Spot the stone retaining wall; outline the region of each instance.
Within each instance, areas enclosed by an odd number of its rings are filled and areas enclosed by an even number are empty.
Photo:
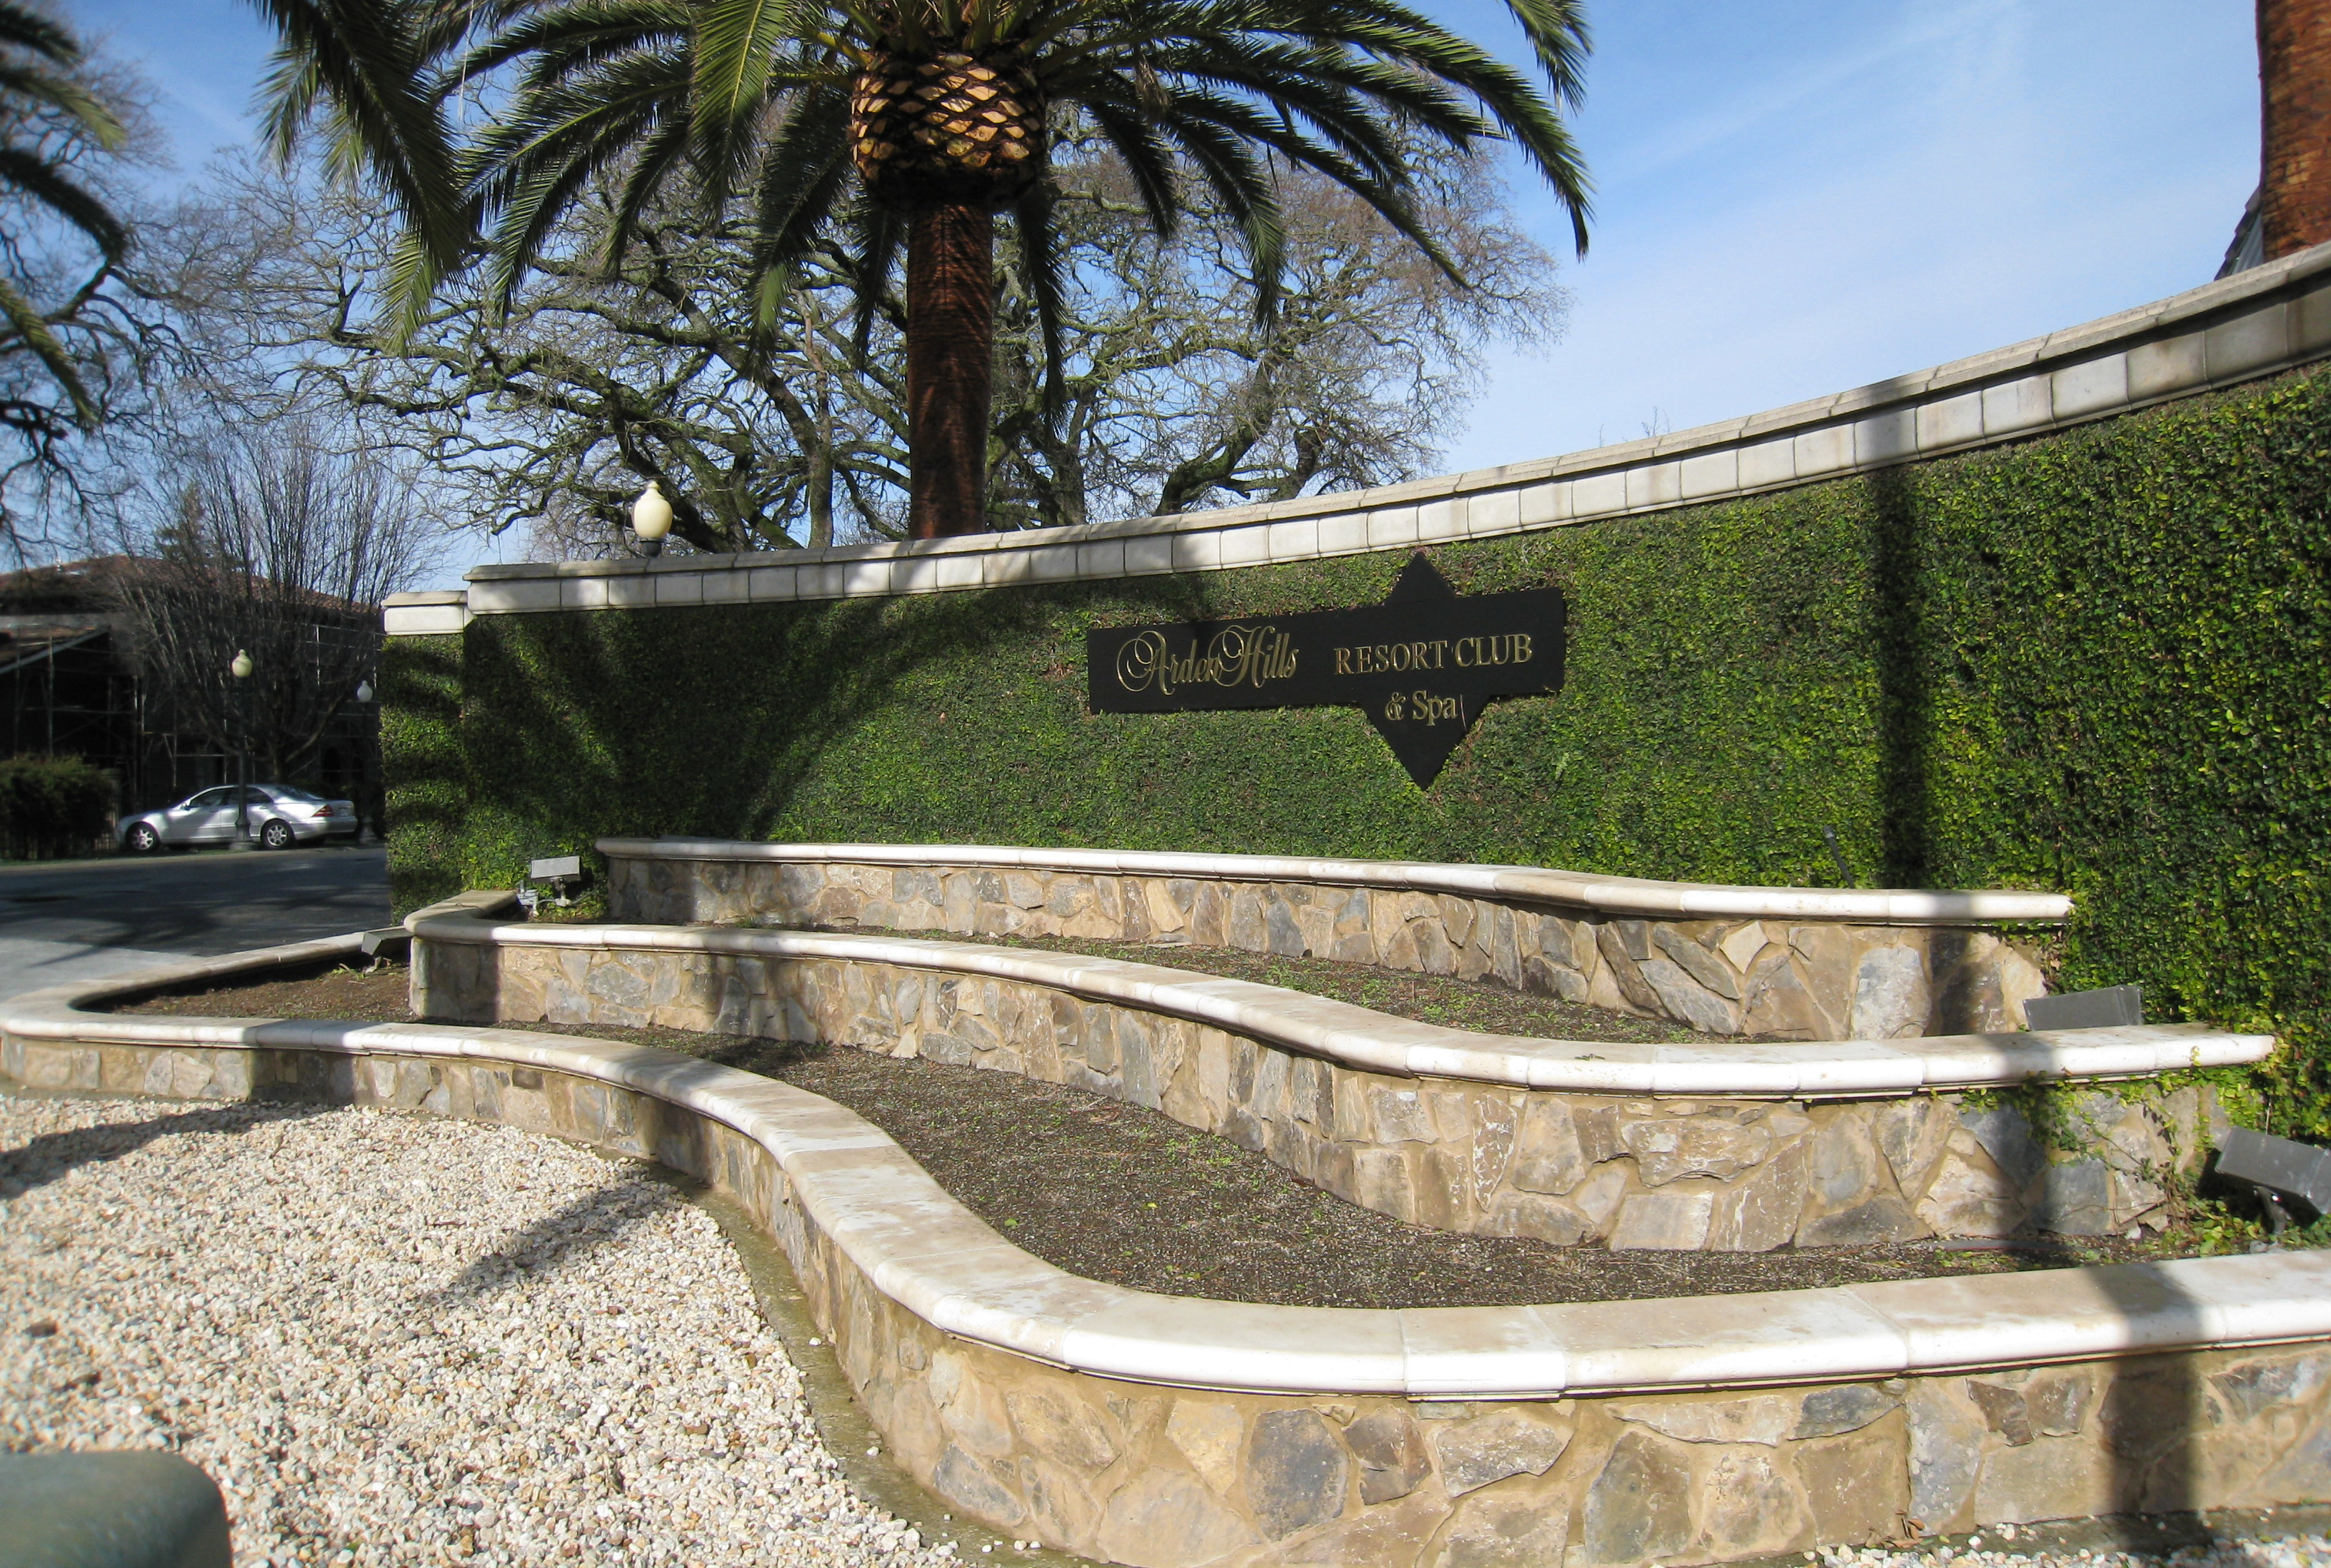
[[[1972,1299],[2016,1281],[1963,1280],[1928,1286],[1927,1333],[1945,1336],[1974,1307],[1994,1355],[1989,1367],[1764,1386],[1508,1399],[1417,1399],[1379,1391],[1251,1393],[1093,1374],[947,1332],[880,1286],[855,1257],[885,1231],[820,1191],[822,1170],[871,1191],[904,1156],[839,1107],[766,1081],[735,1092],[759,1110],[721,1103],[736,1072],[690,1063],[675,1071],[642,1065],[663,1053],[489,1031],[419,1049],[260,1049],[28,1039],[13,1031],[0,1049],[0,1075],[17,1085],[231,1099],[271,1090],[502,1123],[663,1163],[732,1194],[785,1250],[813,1311],[897,1461],[968,1516],[1072,1552],[1145,1568],[1339,1563],[1356,1568],[1532,1568],[1701,1563],[2088,1514],[2270,1506],[2331,1499],[2331,1343],[2200,1349],[2017,1366],[2006,1359],[2034,1322]],[[1261,1307],[1241,1309],[1254,1338],[1296,1340],[1347,1317],[1400,1318],[1415,1347],[1454,1344],[1478,1323],[1485,1357],[1498,1354],[1497,1309],[1373,1315]],[[1535,1310],[1623,1315],[1644,1335],[1689,1344],[1710,1312],[1755,1321],[1778,1303],[1847,1291]],[[2160,1271],[2091,1270],[2060,1276],[2063,1310],[2159,1308]],[[1063,1311],[1077,1295],[1132,1297],[1054,1272],[1046,1310]],[[964,1222],[913,1202],[931,1246]],[[735,1125],[754,1118],[785,1128],[789,1155]],[[661,1090],[610,1080],[661,1074]]]
[[[1325,1191],[1404,1221],[1450,1231],[1622,1247],[1746,1251],[2009,1233],[2028,1227],[2079,1234],[2117,1233],[2160,1214],[2170,1173],[2192,1167],[2214,1105],[2194,1088],[2148,1098],[2095,1088],[2071,1102],[2075,1153],[2043,1149],[2019,1110],[1946,1094],[1853,1100],[1584,1095],[1368,1072],[1153,1010],[1084,998],[1061,987],[927,970],[894,963],[572,944],[576,928],[461,927],[416,919],[412,1001],[416,1016],[452,1021],[647,1025],[834,1044],[1026,1075],[1143,1106],[1260,1153]],[[1277,992],[1297,1009],[1317,1001]]]
[[[1719,1034],[1798,1040],[1878,1040],[2021,1030],[2023,1003],[2047,990],[2036,941],[1975,928],[1792,918],[1641,919],[1553,909],[1521,900],[1290,880],[1102,874],[1087,870],[697,858],[645,845],[608,854],[608,898],[614,918],[666,923],[748,921],[788,927],[944,931],[959,936],[1038,936],[1188,944],[1358,963],[1481,980]]]

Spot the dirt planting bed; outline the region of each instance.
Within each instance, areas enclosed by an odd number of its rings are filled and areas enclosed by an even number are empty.
[[[1115,958],[1265,984],[1358,1005],[1393,1016],[1481,1033],[1585,1041],[1659,1043],[1721,1043],[1732,1038],[1701,1033],[1663,1020],[1647,1019],[1515,990],[1493,981],[1421,974],[1359,964],[1174,943],[1134,943],[1047,936],[982,936],[980,943]],[[935,940],[962,941],[944,931],[900,933]]]
[[[885,1129],[954,1194],[1032,1253],[1080,1275],[1138,1288],[1270,1304],[1383,1307],[1523,1304],[1785,1289],[1905,1278],[2069,1266],[2187,1252],[2207,1239],[2186,1228],[2140,1242],[2032,1240],[2002,1247],[1943,1242],[1741,1254],[1564,1249],[1528,1240],[1451,1235],[1403,1224],[1318,1191],[1259,1155],[1142,1108],[1015,1076],[859,1051],[669,1030],[529,1023],[527,1029],[655,1046],[783,1079],[844,1104]],[[190,993],[148,995],[119,1010],[159,1014],[395,1019],[405,1016],[405,970],[366,974],[346,969]]]

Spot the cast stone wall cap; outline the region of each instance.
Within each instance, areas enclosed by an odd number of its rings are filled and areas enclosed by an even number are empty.
[[[982,845],[777,844],[703,840],[608,838],[595,846],[609,859],[881,865],[936,869],[1004,869],[1095,874],[1348,886],[1513,899],[1578,909],[1613,917],[1825,921],[1925,926],[2006,922],[2059,922],[2070,917],[2071,899],[2061,893],[2014,890],[1829,889],[1675,882],[1518,866]]]
[[[1930,1089],[2016,1086],[2027,1081],[2119,1078],[2257,1061],[2272,1052],[2274,1038],[2190,1022],[2019,1033],[1814,1042],[1758,1041],[1692,1045],[1570,1041],[1479,1033],[1388,1015],[1339,1001],[1261,984],[1118,959],[902,936],[649,925],[498,924],[437,905],[408,917],[407,927],[420,939],[455,945],[719,955],[737,957],[834,959],[1016,981],[1213,1026],[1366,1071],[1595,1094],[1732,1095],[1789,1098],[1911,1093]]]

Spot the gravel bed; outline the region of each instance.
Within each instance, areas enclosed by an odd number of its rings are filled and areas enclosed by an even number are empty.
[[[172,1449],[205,1468],[226,1494],[239,1568],[272,1564],[934,1564],[955,1561],[855,1492],[816,1435],[797,1376],[715,1221],[640,1162],[618,1162],[514,1130],[362,1110],[0,1098],[0,1449]]]
[[[2162,1553],[2107,1549],[2020,1550],[2003,1544],[1995,1526],[1992,1532],[1955,1544],[1938,1543],[1912,1549],[1832,1549],[1817,1554],[1823,1568],[1934,1568],[1944,1562],[1969,1568],[2015,1568],[2025,1563],[2039,1568],[2331,1568],[2331,1538],[2320,1534],[2279,1538],[2236,1538]],[[2028,1525],[2017,1533],[2027,1536],[2034,1532]]]

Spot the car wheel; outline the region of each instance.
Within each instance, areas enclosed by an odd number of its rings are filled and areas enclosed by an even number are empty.
[[[261,835],[261,841],[265,849],[281,851],[290,848],[293,841],[293,833],[289,824],[280,821],[271,821],[263,825]]]
[[[148,823],[140,822],[132,826],[127,837],[127,846],[134,853],[149,854],[161,848],[161,839],[156,829]]]

